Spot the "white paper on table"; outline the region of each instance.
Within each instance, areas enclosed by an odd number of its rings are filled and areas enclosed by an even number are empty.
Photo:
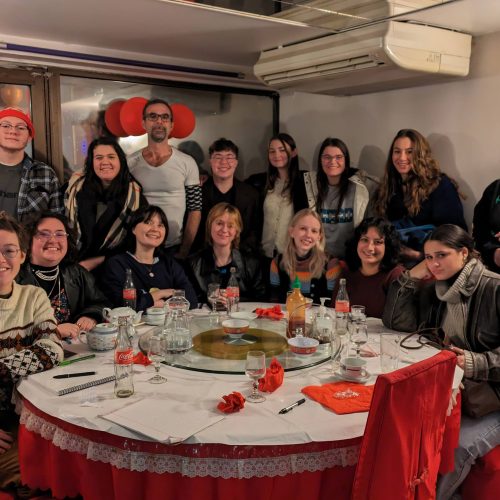
[[[140,433],[155,440],[171,444],[181,442],[200,431],[224,419],[225,416],[216,415],[211,411],[201,409],[198,405],[181,404],[175,401],[145,398],[109,413],[100,416],[105,419],[113,422],[133,431]]]

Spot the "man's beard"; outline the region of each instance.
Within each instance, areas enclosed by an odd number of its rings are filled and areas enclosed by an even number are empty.
[[[164,141],[167,137],[167,132],[165,128],[161,128],[163,129],[157,129],[152,131],[150,137],[153,142],[160,143]]]

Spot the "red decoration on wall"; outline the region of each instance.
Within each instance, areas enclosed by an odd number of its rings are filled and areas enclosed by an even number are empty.
[[[134,136],[139,136],[145,134],[145,130],[142,124],[142,113],[145,105],[148,100],[143,97],[134,97],[127,100],[123,105],[120,112],[120,119],[121,125],[127,135]]]
[[[126,137],[128,134],[123,128],[121,124],[120,117],[120,113],[122,108],[125,103],[125,99],[117,99],[108,104],[105,114],[104,118],[105,124],[107,128],[111,133],[117,137]]]
[[[188,136],[193,132],[195,128],[196,122],[195,116],[192,110],[183,104],[176,103],[171,105],[174,117],[174,122],[173,129],[171,133],[171,137],[180,139],[184,138]]]

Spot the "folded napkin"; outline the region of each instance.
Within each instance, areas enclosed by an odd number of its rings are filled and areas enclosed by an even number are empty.
[[[279,305],[275,305],[275,306],[267,308],[258,308],[254,311],[258,316],[259,317],[266,317],[272,319],[280,320],[284,317],[284,313],[282,311],[280,306]]]
[[[270,364],[269,368],[266,369],[266,373],[264,377],[259,380],[259,390],[263,392],[273,392],[282,385],[284,377],[284,369],[276,358],[273,358]]]
[[[133,359],[133,363],[142,365],[147,366],[152,363],[150,359],[140,351],[138,353],[134,355]]]
[[[363,357],[376,357],[379,355],[372,347],[367,344],[364,345],[360,347],[360,356]]]
[[[309,397],[314,400],[329,408],[338,414],[344,414],[361,412],[365,412],[369,410],[374,387],[374,385],[368,386],[347,382],[337,382],[335,383],[325,384],[321,386],[309,386],[302,388],[302,392]],[[345,391],[350,388],[353,392],[358,392],[359,396],[342,399],[334,397],[335,392]]]
[[[217,407],[221,412],[226,413],[231,413],[240,411],[244,407],[245,399],[242,394],[234,390],[231,394],[222,396],[223,402],[218,403]]]

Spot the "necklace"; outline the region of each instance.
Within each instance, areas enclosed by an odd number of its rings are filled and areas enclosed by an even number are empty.
[[[34,271],[34,273],[36,277],[41,279],[44,281],[54,281],[58,278],[59,274],[59,266],[56,266],[54,269],[43,271],[40,269]]]

